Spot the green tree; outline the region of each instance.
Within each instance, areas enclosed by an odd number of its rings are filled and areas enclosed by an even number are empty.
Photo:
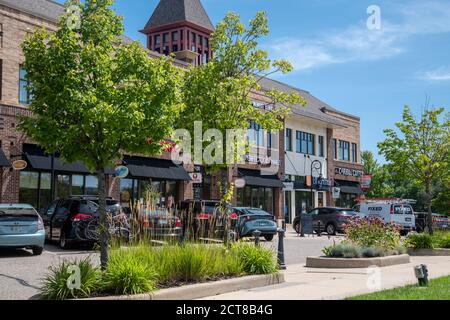
[[[374,156],[373,152],[369,151],[364,151],[361,153],[361,157],[364,168],[364,172],[367,174],[375,174],[380,167],[377,161]]]
[[[278,72],[287,73],[291,71],[292,67],[288,62],[283,60],[273,61],[268,58],[267,52],[258,48],[259,40],[269,33],[267,17],[264,12],[258,12],[255,18],[249,21],[247,28],[240,20],[239,14],[230,13],[217,25],[210,42],[215,57],[208,63],[191,69],[185,74],[183,95],[185,107],[181,113],[179,127],[188,129],[192,136],[194,132],[194,122],[202,121],[202,130],[215,129],[219,131],[224,138],[223,149],[227,146],[226,135],[226,129],[248,130],[250,120],[260,125],[264,130],[279,130],[283,128],[284,118],[290,109],[286,105],[306,103],[294,90],[290,93],[274,90],[265,91],[265,107],[272,106],[264,111],[254,106],[254,93],[263,91],[259,82],[270,75]],[[223,169],[234,163],[215,163],[207,167],[212,171]]]
[[[432,225],[432,203],[435,196],[434,187],[443,181],[448,180],[450,173],[450,113],[444,113],[444,108],[425,110],[418,121],[414,118],[409,107],[405,107],[403,115],[403,121],[396,124],[400,132],[390,129],[384,131],[387,136],[386,140],[378,144],[381,154],[385,156],[386,160],[390,162],[390,167],[403,179],[412,181],[417,186],[423,189],[426,195],[426,206],[428,210],[428,226],[431,233],[433,232]]]
[[[101,242],[101,264],[103,268],[107,265],[109,240],[105,208],[106,202],[105,168],[114,166],[115,161],[120,161],[125,153],[158,154],[161,150],[161,141],[170,136],[178,108],[179,88],[181,76],[179,71],[168,58],[152,59],[138,43],[124,44],[121,40],[123,29],[122,18],[116,15],[110,8],[114,0],[86,0],[83,4],[78,1],[71,1],[66,4],[79,8],[79,18],[68,12],[61,17],[56,34],[39,29],[26,39],[22,46],[25,57],[25,66],[31,84],[29,88],[33,98],[30,106],[33,116],[21,120],[20,128],[31,138],[42,146],[48,153],[59,152],[65,162],[83,161],[98,177]]]

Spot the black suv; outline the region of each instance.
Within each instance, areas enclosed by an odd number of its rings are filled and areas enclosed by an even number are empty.
[[[350,219],[357,217],[357,214],[351,209],[339,208],[331,207],[315,208],[306,214],[312,216],[313,226],[313,231],[319,232],[319,227],[321,232],[325,231],[330,235],[336,235],[337,232],[344,232],[345,227],[348,223]],[[296,232],[301,234],[301,227],[300,216],[295,217],[293,225]]]
[[[96,216],[98,211],[98,197],[92,196],[73,196],[73,197],[61,199],[54,201],[42,214],[43,219],[46,232],[46,239],[50,241],[58,241],[59,245],[62,249],[67,249],[69,245],[75,242],[82,242],[90,246],[91,246],[95,243],[87,241],[82,241],[76,236],[73,224],[82,220],[89,219]],[[113,214],[119,212],[120,207],[117,201],[111,198],[107,198],[107,210],[113,213]]]

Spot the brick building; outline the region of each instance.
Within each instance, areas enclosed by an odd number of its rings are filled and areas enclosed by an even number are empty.
[[[169,154],[150,158],[143,155],[125,155],[124,164],[130,169],[130,175],[124,179],[120,179],[111,174],[108,179],[109,195],[120,200],[125,207],[132,200],[140,200],[149,184],[161,192],[160,203],[163,207],[172,196],[177,202],[192,198],[215,199],[219,198],[219,181],[224,175],[230,183],[239,179],[245,181],[245,187],[236,189],[233,202],[238,205],[260,207],[283,219],[291,209],[289,220],[300,212],[295,206],[299,201],[295,196],[310,198],[304,194],[311,191],[297,182],[303,182],[310,173],[298,168],[307,165],[313,158],[321,161],[323,168],[322,177],[342,189],[343,200],[339,199],[336,204],[345,204],[360,192],[357,171],[363,169],[360,164],[359,119],[341,112],[327,105],[307,92],[267,78],[262,84],[263,91],[253,93],[256,108],[266,105],[264,90],[275,88],[288,91],[296,90],[309,101],[305,109],[294,105],[286,123],[286,128],[300,132],[300,145],[303,137],[308,137],[312,149],[306,152],[300,148],[289,155],[294,159],[293,166],[287,158],[286,146],[288,129],[277,133],[269,133],[255,124],[250,124],[249,139],[255,142],[255,146],[247,157],[246,164],[233,166],[224,172],[205,176],[202,164],[178,166],[171,162]],[[16,129],[18,115],[28,115],[29,96],[26,91],[26,72],[20,68],[24,58],[20,46],[26,34],[43,25],[49,30],[56,31],[56,23],[64,8],[55,2],[47,0],[0,0],[0,140],[1,144],[0,161],[1,183],[0,202],[27,202],[38,208],[46,207],[51,200],[50,156]],[[206,63],[213,57],[209,43],[209,38],[213,30],[213,25],[199,0],[162,0],[141,31],[147,35],[147,47],[151,56],[174,53],[176,57],[175,63],[181,67]],[[55,163],[56,177],[55,185],[57,198],[78,194],[97,194],[97,180],[82,163],[64,164],[56,156]],[[334,204],[330,192],[316,190],[314,194],[315,201],[307,206]],[[295,182],[299,192],[286,197],[286,182]],[[26,161],[27,167],[21,171],[12,169],[11,164],[18,160]],[[275,168],[270,174],[262,172],[269,167]],[[356,151],[356,158],[352,158],[351,152],[352,145]],[[192,180],[193,173],[202,179]],[[132,41],[124,36],[124,41]],[[294,205],[287,205],[288,200]]]

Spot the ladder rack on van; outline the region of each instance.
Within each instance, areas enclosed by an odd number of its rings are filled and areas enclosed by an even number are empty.
[[[359,204],[371,204],[375,203],[384,204],[413,204],[417,203],[417,201],[413,199],[390,198],[389,198],[372,198],[368,199],[364,199],[360,200]]]

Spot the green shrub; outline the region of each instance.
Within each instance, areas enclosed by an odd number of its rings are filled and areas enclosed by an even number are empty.
[[[244,272],[251,275],[259,274],[271,274],[277,272],[277,262],[275,258],[274,253],[270,250],[262,247],[258,247],[253,244],[239,243],[234,245],[232,250],[236,253],[237,258],[241,260]]]
[[[361,248],[360,253],[361,251],[361,256],[367,258],[381,257],[386,255],[386,253],[383,249],[374,247],[363,247],[365,248]]]
[[[426,233],[421,233],[423,234],[409,234],[405,241],[405,245],[410,248],[417,249],[432,249],[434,248],[433,241],[433,237],[430,235]]]
[[[103,289],[105,293],[120,295],[129,295],[152,292],[156,287],[157,274],[146,262],[141,255],[135,255],[136,251],[131,250],[127,252],[127,250],[116,250],[111,252],[110,260],[106,270],[103,274]]]
[[[88,258],[73,262],[67,261],[63,261],[59,266],[50,268],[50,272],[43,280],[43,285],[40,290],[40,294],[43,299],[50,300],[60,300],[86,298],[91,296],[98,292],[101,286],[101,274],[100,270],[92,265]],[[70,289],[68,283],[72,283],[69,278],[75,275],[70,268],[72,266],[78,266],[80,273],[80,285],[79,289]]]
[[[396,249],[401,243],[401,237],[399,229],[394,224],[386,224],[381,220],[377,218],[372,218],[370,219],[355,219],[348,224],[345,231],[346,231],[347,240],[357,246],[362,247],[372,247],[381,248],[386,251]]]
[[[435,248],[440,248],[449,249],[450,247],[450,232],[436,232],[433,236],[433,243]]]

